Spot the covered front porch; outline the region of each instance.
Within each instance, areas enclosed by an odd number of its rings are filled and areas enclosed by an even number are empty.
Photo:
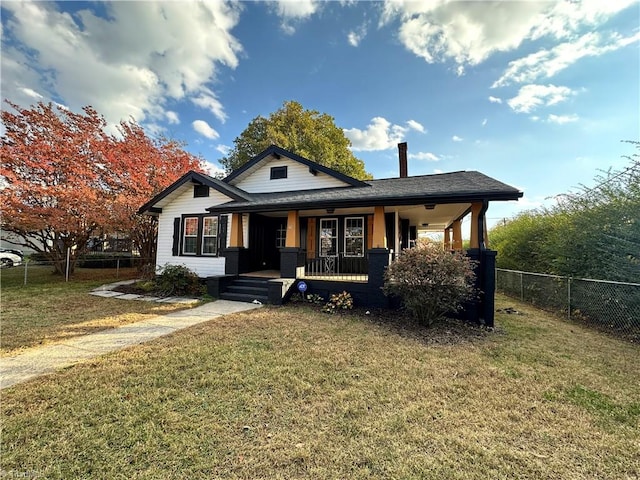
[[[471,320],[492,324],[495,253],[487,249],[485,216],[489,201],[481,200],[476,202],[439,203],[414,205],[373,205],[369,207],[330,207],[282,211],[240,212],[231,214],[229,242],[226,252],[226,273],[231,276],[236,275],[267,276],[265,270],[272,277],[278,272],[278,278],[306,282],[309,293],[317,293],[323,296],[345,290],[352,294],[357,304],[370,307],[389,307],[389,299],[381,293],[385,269],[404,248],[412,248],[420,237],[435,233],[442,235],[444,249],[462,251],[462,221],[469,215],[471,219],[470,247],[466,253],[477,262],[477,282],[479,290],[483,292],[480,304],[470,309]],[[268,266],[275,267],[274,257],[277,253],[279,268],[264,268]],[[243,237],[247,231],[249,242]]]

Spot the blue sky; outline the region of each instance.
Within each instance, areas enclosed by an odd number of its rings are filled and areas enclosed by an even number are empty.
[[[323,2],[308,0],[293,2],[50,2],[36,3],[2,1],[2,97],[23,105],[52,100],[73,110],[92,104],[112,125],[132,116],[151,133],[161,133],[186,142],[188,151],[201,155],[215,172],[219,160],[252,118],[276,111],[287,99],[331,115],[352,141],[354,152],[377,179],[398,176],[397,142],[408,141],[410,175],[476,169],[523,190],[526,196],[518,203],[492,204],[488,214],[491,225],[524,209],[550,203],[549,198],[589,183],[600,170],[622,168],[631,149],[620,140],[640,140],[640,4],[637,0],[532,2],[522,1]]]

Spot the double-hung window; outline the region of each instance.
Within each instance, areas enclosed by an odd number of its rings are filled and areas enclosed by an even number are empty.
[[[209,256],[214,256],[219,254],[218,250],[219,237],[226,238],[226,217],[222,218],[222,226],[217,216],[194,215],[182,217],[181,255]],[[177,245],[174,244],[174,251],[178,252]],[[173,227],[175,228],[181,228],[179,224]],[[175,219],[179,222],[181,219]]]
[[[345,217],[344,243],[345,241],[344,250],[344,255],[351,257],[360,257],[364,256],[364,217]]]
[[[197,254],[198,239],[198,235],[199,217],[187,217],[184,219],[183,238],[183,254],[189,255],[193,255]]]
[[[338,244],[338,221],[336,218],[320,219],[320,257],[330,257],[337,256],[338,252],[337,248]]]
[[[217,253],[218,227],[218,217],[203,217],[202,242],[202,255],[214,255]]]

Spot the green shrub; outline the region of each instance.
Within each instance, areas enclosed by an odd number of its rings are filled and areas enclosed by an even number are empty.
[[[399,296],[407,310],[418,320],[426,325],[431,325],[451,312],[459,311],[465,302],[472,299],[475,295],[473,284],[474,276],[472,260],[460,253],[444,251],[441,245],[430,242],[421,242],[414,248],[404,250],[385,272],[385,281],[383,289],[385,294]]]
[[[164,265],[160,270],[155,282],[161,295],[165,296],[186,295],[194,295],[199,296],[206,293],[206,287],[200,283],[200,280],[196,273],[192,271],[183,265]]]

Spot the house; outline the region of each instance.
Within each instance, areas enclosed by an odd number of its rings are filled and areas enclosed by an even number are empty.
[[[477,261],[477,284],[483,293],[478,302],[466,308],[466,318],[489,325],[493,323],[495,252],[487,249],[485,215],[491,201],[518,200],[523,192],[474,170],[412,177],[407,174],[407,144],[402,142],[399,146],[400,177],[365,181],[355,179],[276,146],[271,146],[222,180],[194,172],[188,173],[140,208],[139,213],[158,216],[157,265],[184,264],[206,280],[210,294],[215,297],[250,301],[254,299],[278,305],[297,283],[304,281],[308,293],[328,294],[345,290],[352,294],[357,305],[372,307],[388,307],[388,300],[381,292],[384,269],[402,249],[411,247],[422,232],[442,232],[446,249],[462,250],[461,222],[471,215],[471,240],[467,255]]]

